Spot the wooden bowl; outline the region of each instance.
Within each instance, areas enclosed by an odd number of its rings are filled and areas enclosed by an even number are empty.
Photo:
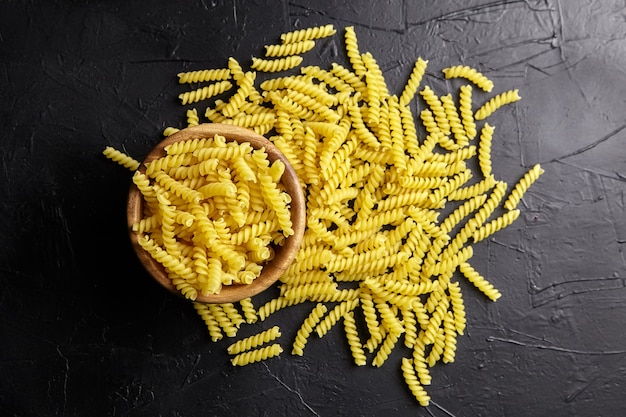
[[[175,142],[199,138],[211,138],[218,134],[225,137],[227,141],[235,141],[239,143],[248,142],[255,149],[264,148],[270,161],[280,160],[286,165],[281,181],[291,198],[290,206],[292,226],[294,234],[285,239],[283,246],[275,246],[275,257],[265,264],[260,275],[251,284],[241,284],[223,285],[220,293],[204,296],[199,292],[195,301],[205,303],[220,303],[235,302],[258,294],[266,289],[279,279],[293,261],[300,247],[305,229],[306,215],[306,207],[305,198],[296,173],[287,159],[274,144],[262,136],[248,129],[226,124],[211,123],[191,127],[181,130],[161,141],[147,156],[138,171],[145,172],[145,163],[149,162],[162,157],[166,154],[164,148]],[[141,262],[154,279],[165,288],[175,294],[182,295],[167,275],[164,267],[137,243],[138,235],[132,229],[132,225],[142,219],[144,199],[137,187],[133,184],[130,188],[127,205],[127,218],[130,237],[136,253]]]

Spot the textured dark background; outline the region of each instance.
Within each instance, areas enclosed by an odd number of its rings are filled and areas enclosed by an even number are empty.
[[[619,416],[626,408],[626,270],[623,252],[626,241],[626,6],[624,1],[547,0],[543,1],[275,1],[56,1],[0,1],[0,414],[12,416],[437,416]],[[496,92],[518,87],[523,100],[495,114],[494,169],[497,177],[513,183],[536,162],[547,171],[522,202],[523,216],[513,226],[476,245],[473,265],[505,294],[496,304],[463,284],[468,316],[468,333],[459,339],[456,363],[434,367],[430,407],[420,408],[404,385],[395,354],[384,368],[354,367],[341,331],[310,342],[302,358],[289,355],[244,368],[231,367],[225,348],[231,341],[212,343],[203,324],[189,304],[170,295],[152,282],[138,263],[127,241],[124,212],[130,172],[102,158],[101,150],[109,144],[140,158],[160,139],[163,127],[184,125],[184,110],[178,103],[179,86],[175,76],[179,71],[223,67],[230,55],[245,63],[288,30],[333,23],[339,35],[320,43],[304,62],[326,64],[343,60],[342,28],[354,24],[362,51],[370,51],[379,62],[393,92],[399,92],[418,56],[430,61],[426,81],[441,94],[449,87],[439,69],[456,64],[472,64],[494,80]],[[241,337],[275,324],[292,334],[307,311],[294,309],[292,314],[275,314],[267,322],[242,329]]]

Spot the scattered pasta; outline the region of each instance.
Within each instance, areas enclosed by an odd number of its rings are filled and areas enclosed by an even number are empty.
[[[482,121],[504,106],[520,99],[516,89],[497,95],[474,111],[471,84],[460,85],[458,93],[438,95],[429,85],[422,86],[428,61],[418,58],[400,95],[389,91],[382,69],[370,53],[360,51],[354,27],[345,27],[344,39],[349,68],[334,63],[327,70],[316,66],[300,67],[300,54],[314,47],[314,40],[335,34],[331,24],[282,34],[281,44],[266,46],[266,59],[252,58],[249,73],[232,57],[224,69],[178,76],[182,82],[229,77],[238,85],[228,100],[216,100],[205,109],[206,122],[232,123],[262,131],[286,155],[299,177],[307,199],[307,226],[299,253],[279,282],[279,295],[255,309],[250,300],[240,303],[243,313],[239,318],[223,306],[195,306],[214,340],[235,335],[239,323],[261,321],[293,305],[310,303],[314,306],[292,338],[292,354],[301,356],[312,337],[325,337],[341,321],[355,365],[387,366],[393,350],[407,349],[409,353],[402,359],[401,370],[408,388],[420,405],[428,406],[430,398],[424,387],[431,384],[430,368],[439,362],[454,362],[457,336],[464,334],[467,322],[459,279],[467,279],[494,302],[502,294],[471,266],[472,245],[513,223],[519,217],[518,202],[543,171],[538,165],[526,174],[511,192],[499,212],[508,185],[496,179],[491,164],[492,127]],[[272,340],[271,329],[232,344],[229,353],[241,352],[231,360],[234,365],[250,364],[282,353],[279,344],[255,348]],[[210,272],[217,260],[230,267],[240,263],[234,252],[220,252],[220,256],[197,253],[191,264],[162,256],[182,277],[181,287],[202,277],[190,265]],[[220,199],[220,209],[236,211],[236,205],[255,207],[259,198],[251,189],[228,192],[208,185],[197,189],[204,195],[237,195],[236,200]],[[268,233],[278,242],[281,237],[265,229],[268,220],[259,214],[255,223],[230,235],[230,245],[252,245],[254,239]],[[444,69],[445,78],[461,78],[488,92],[494,88],[493,82],[470,66],[455,66]],[[162,212],[167,228],[156,226],[158,219],[147,217],[137,230],[159,229],[157,245],[177,246],[171,239],[172,212]],[[214,172],[217,166],[208,157],[196,168],[166,170],[166,174],[190,180],[197,174]],[[167,198],[193,206],[196,194],[170,186]],[[272,196],[273,224],[286,229],[278,207],[285,203]],[[256,72],[291,71],[278,77],[266,79],[255,89]],[[219,237],[219,227],[204,224],[202,232]],[[261,189],[270,182],[270,174],[257,177]],[[420,99],[418,118],[414,115],[410,103]],[[158,196],[147,192],[146,199],[153,207]],[[234,169],[220,180],[226,184],[235,174]],[[425,128],[425,138],[417,131],[416,120]],[[136,178],[137,186],[146,187],[144,178]],[[201,216],[198,206],[190,213],[196,218]],[[468,162],[477,157],[477,170]],[[202,149],[191,151],[197,159]],[[364,326],[358,326],[357,319],[363,317]],[[450,214],[440,219],[443,208]],[[194,112],[187,117],[195,123]],[[245,170],[235,173],[244,178]]]

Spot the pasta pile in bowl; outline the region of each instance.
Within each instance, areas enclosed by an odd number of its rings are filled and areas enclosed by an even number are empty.
[[[297,175],[287,159],[270,141],[252,131],[238,126],[214,124],[205,124],[181,130],[159,143],[136,168],[128,198],[127,215],[130,236],[138,257],[151,275],[165,288],[195,302],[212,303],[236,302],[257,294],[271,286],[289,267],[300,247],[305,227],[305,200]]]

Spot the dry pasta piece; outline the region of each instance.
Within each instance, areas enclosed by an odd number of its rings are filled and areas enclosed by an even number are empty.
[[[420,405],[424,406],[428,406],[430,403],[430,398],[425,390],[418,380],[413,364],[413,360],[408,358],[403,358],[401,367],[404,379],[407,385],[411,392],[418,401]]]
[[[491,92],[493,88],[493,82],[481,73],[475,69],[468,66],[458,65],[443,69],[444,74],[447,79],[454,78],[464,78],[472,82],[476,85],[482,89],[487,92]]]
[[[456,328],[454,322],[454,318],[452,312],[448,311],[445,317],[443,322],[444,336],[444,345],[442,355],[442,361],[445,363],[450,363],[454,362],[457,343],[456,342]]]
[[[278,326],[274,326],[271,328],[256,334],[237,341],[229,346],[227,349],[228,353],[234,355],[256,348],[262,345],[270,342],[276,339],[282,335]]]
[[[265,57],[281,57],[293,55],[299,55],[309,51],[315,47],[315,41],[308,39],[310,40],[304,40],[299,42],[295,42],[277,45],[265,45],[266,50]]]
[[[163,132],[163,136],[167,137],[179,131],[179,129],[172,127],[167,127]]]
[[[423,60],[420,56],[415,63],[413,69],[401,94],[399,100],[400,105],[403,106],[408,105],[415,95],[419,87],[421,81],[425,73],[428,62],[427,60]]]
[[[429,367],[425,355],[426,350],[426,346],[424,342],[424,335],[421,330],[415,342],[412,358],[415,371],[419,380],[422,385],[430,385],[432,378],[430,374]]]
[[[478,155],[479,166],[482,173],[485,177],[490,177],[492,169],[491,158],[491,147],[492,139],[494,128],[487,123],[486,122],[481,131],[479,146]]]
[[[227,68],[223,69],[208,69],[193,71],[186,72],[182,72],[178,74],[179,84],[191,83],[196,83],[212,81],[222,81],[227,80],[230,76],[230,70]]]
[[[358,334],[356,323],[353,312],[349,312],[343,315],[344,328],[346,336],[354,361],[357,366],[362,366],[366,365],[367,359],[365,355],[361,341]]]
[[[292,354],[302,356],[304,348],[310,335],[315,327],[321,320],[323,316],[327,311],[327,307],[319,302],[306,318],[296,334],[292,349]]]
[[[336,31],[332,24],[327,25],[299,30],[282,34],[281,39],[282,43],[285,44],[305,41],[306,40],[311,40],[323,38],[331,36],[336,33]]]
[[[470,140],[475,138],[476,134],[476,129],[472,107],[472,88],[469,84],[464,86],[460,87],[459,98],[459,109],[463,126],[464,126],[466,135]]]
[[[464,304],[461,292],[458,283],[454,282],[449,284],[448,288],[452,313],[455,327],[456,331],[461,336],[464,332],[466,324],[465,311]]]
[[[385,363],[394,347],[397,343],[401,334],[401,333],[390,331],[387,335],[386,339],[382,343],[377,353],[372,361],[372,365],[376,367],[381,367]]]
[[[216,96],[225,92],[232,88],[232,83],[226,80],[224,81],[220,81],[201,88],[183,93],[179,95],[179,99],[183,105],[197,102],[208,99],[212,97]]]
[[[462,263],[459,267],[459,269],[464,276],[482,292],[493,301],[495,301],[501,297],[501,293],[490,283],[483,277],[468,263]]]
[[[473,237],[474,243],[478,242],[492,235],[503,228],[508,226],[514,222],[519,216],[520,212],[518,209],[514,209],[507,212],[488,223],[482,226],[474,232]]]
[[[362,77],[367,71],[363,62],[362,57],[359,51],[357,38],[354,29],[351,25],[345,28],[345,39],[346,53],[352,67],[357,77]]]
[[[215,304],[208,304],[208,308],[211,313],[225,334],[229,337],[235,337],[237,333],[238,329],[228,317],[222,306]]]
[[[131,170],[131,171],[135,171],[139,168],[140,164],[139,162],[130,156],[112,147],[108,146],[104,149],[103,153],[106,157]]]
[[[273,344],[262,348],[246,351],[238,354],[233,358],[231,359],[231,363],[235,366],[244,366],[253,363],[262,361],[271,358],[279,356],[283,351],[282,347],[278,344]]]
[[[458,114],[456,106],[452,98],[451,94],[441,97],[441,101],[443,106],[450,126],[451,134],[453,135],[459,146],[464,147],[468,146],[469,140],[465,133],[465,129]]]
[[[215,342],[223,338],[223,335],[220,327],[217,321],[214,317],[206,304],[202,303],[194,302],[193,305],[196,310],[208,328],[209,334],[213,342]]]
[[[235,327],[239,328],[245,321],[233,303],[222,303],[220,305],[227,316],[231,321]]]
[[[524,175],[514,187],[506,201],[504,203],[504,208],[508,210],[512,210],[517,207],[521,199],[528,189],[544,172],[543,168],[538,164],[536,164]]]
[[[283,297],[280,297],[272,299],[263,305],[258,309],[258,316],[259,320],[263,321],[272,314],[281,309],[290,305],[296,304],[295,300],[289,300]]]
[[[432,367],[441,359],[443,354],[445,350],[446,342],[444,328],[442,327],[437,327],[435,337],[430,350],[429,354],[426,359],[428,366]],[[444,319],[445,317],[448,315],[444,315]]]
[[[429,86],[425,86],[420,92],[420,94],[424,99],[428,105],[433,114],[436,121],[437,125],[441,131],[445,135],[450,135],[450,128],[446,113],[444,108],[440,100]]]
[[[246,98],[250,97],[254,88],[254,82],[256,78],[256,73],[251,72],[247,72],[237,81],[238,87],[237,92],[230,97],[228,102],[226,103],[221,111],[224,116],[231,117],[236,115],[246,99]]]
[[[508,104],[513,103],[521,99],[518,93],[518,89],[513,89],[497,95],[492,98],[481,107],[475,112],[474,117],[477,120],[481,120],[485,119],[489,116],[496,110],[503,106]]]
[[[195,126],[199,124],[199,119],[198,114],[196,109],[189,109],[187,112],[187,120],[188,126]]]
[[[252,60],[252,64],[251,68],[263,72],[279,72],[288,70],[296,67],[301,64],[303,58],[298,55],[292,55],[281,58],[273,59],[264,59],[253,57]]]
[[[314,328],[319,337],[323,337],[338,320],[347,313],[353,310],[357,306],[359,301],[358,298],[348,300],[344,301],[339,304],[325,316],[323,320]]]

